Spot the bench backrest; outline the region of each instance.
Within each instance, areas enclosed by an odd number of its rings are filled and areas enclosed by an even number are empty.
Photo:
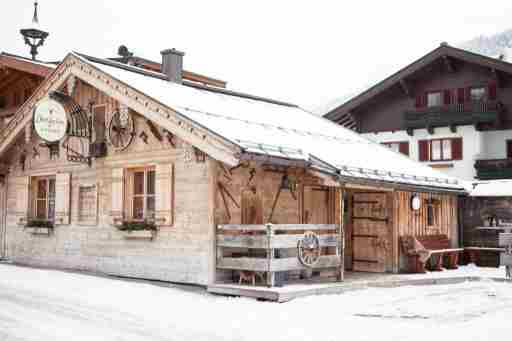
[[[445,235],[441,234],[437,234],[435,235],[421,236],[417,237],[417,239],[426,249],[430,250],[434,250],[447,249],[451,248],[451,244],[449,238]]]

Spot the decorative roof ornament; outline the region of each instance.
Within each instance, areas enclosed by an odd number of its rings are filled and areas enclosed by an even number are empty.
[[[32,26],[29,28],[19,30],[24,39],[26,45],[30,45],[30,54],[32,55],[32,59],[35,60],[38,53],[38,48],[43,45],[45,40],[49,35],[49,33],[39,29],[38,8],[38,3],[36,0],[34,3],[34,12],[32,22]]]

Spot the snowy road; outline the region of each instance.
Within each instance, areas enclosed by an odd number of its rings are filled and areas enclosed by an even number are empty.
[[[494,340],[508,338],[512,331],[512,284],[487,281],[438,286],[406,287],[391,289],[370,289],[333,296],[308,297],[283,304],[257,302],[247,299],[217,297],[176,288],[167,288],[144,283],[116,280],[73,273],[0,265],[0,340],[252,340],[389,340],[428,340],[437,339]]]

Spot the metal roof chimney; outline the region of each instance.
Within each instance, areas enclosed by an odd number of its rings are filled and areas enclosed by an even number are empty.
[[[174,49],[168,49],[161,51],[162,59],[162,71],[169,79],[169,81],[177,83],[182,83],[183,61],[183,57],[185,53],[177,50],[173,48]]]

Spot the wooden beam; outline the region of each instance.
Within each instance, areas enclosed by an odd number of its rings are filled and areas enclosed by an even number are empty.
[[[0,83],[0,93],[12,86],[14,84],[21,80],[24,76],[21,73],[17,72],[13,72],[4,80],[3,81],[1,85]]]
[[[0,65],[16,70],[39,76],[44,77],[48,76],[54,69],[49,66],[45,66],[40,63],[36,63],[32,62],[32,61],[5,55],[0,55]]]

